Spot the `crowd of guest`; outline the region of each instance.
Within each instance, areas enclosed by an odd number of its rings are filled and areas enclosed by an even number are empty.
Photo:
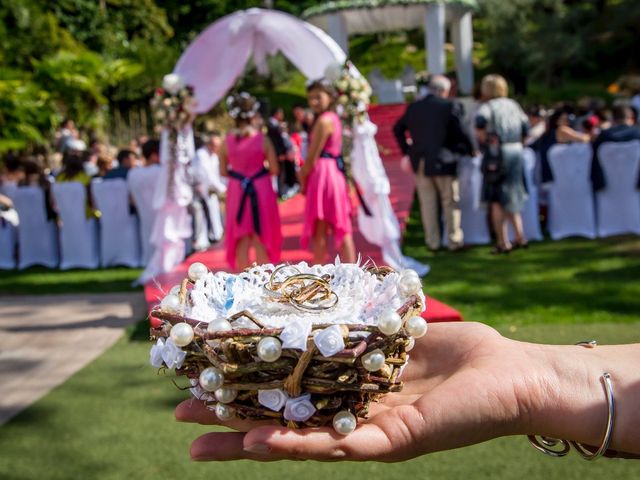
[[[498,75],[488,75],[481,81],[479,97],[470,122],[465,122],[465,113],[461,103],[450,97],[451,83],[446,76],[437,75],[432,77],[420,98],[408,106],[406,111],[394,127],[395,136],[404,155],[403,164],[406,171],[414,171],[426,246],[432,250],[438,250],[441,245],[440,223],[444,224],[449,250],[458,250],[464,246],[464,233],[461,228],[457,168],[460,157],[482,154],[482,200],[487,205],[489,220],[496,243],[492,252],[497,254],[508,253],[515,248],[528,247],[521,214],[527,198],[523,158],[523,147],[530,147],[536,154],[538,159],[534,182],[539,185],[553,182],[553,173],[549,161],[549,150],[556,144],[586,143],[592,145],[591,180],[594,191],[604,189],[606,180],[602,170],[599,148],[604,142],[624,142],[640,139],[637,109],[632,105],[616,105],[609,109],[599,102],[590,102],[585,105],[560,104],[548,109],[538,106],[530,108],[526,113],[518,103],[508,97],[508,85],[506,79]],[[508,235],[509,223],[516,234],[512,242]]]

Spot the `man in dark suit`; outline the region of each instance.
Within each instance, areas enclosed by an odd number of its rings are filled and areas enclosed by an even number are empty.
[[[416,187],[420,203],[421,214],[427,247],[434,251],[440,248],[441,238],[438,214],[438,201],[442,205],[445,227],[447,232],[449,249],[454,250],[463,246],[463,233],[461,229],[461,218],[459,206],[459,188],[457,178],[457,159],[459,155],[471,155],[473,151],[472,139],[462,126],[463,111],[462,106],[447,99],[451,85],[449,79],[441,75],[436,75],[431,79],[427,96],[410,104],[404,114],[394,126],[394,134],[404,155],[403,160],[405,164],[409,161],[416,176]],[[407,139],[408,131],[411,143]]]
[[[627,106],[615,106],[612,111],[612,118],[613,124],[609,129],[603,130],[593,143],[593,156],[591,170],[591,179],[594,190],[598,191],[606,188],[606,180],[603,172],[598,153],[599,148],[603,143],[610,142],[625,142],[635,140],[640,140],[640,129],[635,124],[635,114],[631,107]],[[640,177],[637,181],[637,186],[640,190]]]

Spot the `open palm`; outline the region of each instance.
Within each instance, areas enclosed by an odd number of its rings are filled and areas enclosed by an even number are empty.
[[[191,447],[191,455],[196,460],[230,460],[246,458],[265,461],[287,459],[399,461],[430,452],[454,448],[517,432],[521,387],[528,382],[520,373],[527,359],[509,341],[487,326],[473,323],[432,324],[428,334],[417,342],[402,378],[406,385],[401,392],[387,395],[371,406],[369,419],[361,421],[356,431],[347,436],[338,435],[331,427],[294,430],[268,423],[237,419],[223,424],[237,432],[213,432],[198,438]],[[176,408],[176,418],[180,421],[208,424],[222,424],[202,402],[188,399]]]

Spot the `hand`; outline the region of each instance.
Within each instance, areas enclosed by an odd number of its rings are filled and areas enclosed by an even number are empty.
[[[431,324],[427,335],[417,342],[402,378],[406,382],[402,392],[385,395],[380,402],[371,405],[369,418],[361,422],[356,430],[348,436],[340,436],[330,427],[294,430],[264,422],[235,419],[224,424],[238,432],[213,432],[196,439],[191,447],[191,457],[197,461],[249,459],[264,461],[288,459],[401,461],[430,452],[455,448],[510,434],[524,433],[526,420],[519,416],[525,395],[521,394],[525,368],[532,362],[519,343],[503,338],[494,330],[482,324],[466,322]],[[213,412],[207,410],[202,402],[193,399],[182,402],[176,409],[176,420],[208,425],[221,424]]]
[[[305,195],[306,190],[306,186],[309,174],[309,173],[304,167],[297,172],[298,180],[298,181],[300,185],[300,192]]]
[[[408,173],[412,173],[413,171],[411,161],[408,155],[404,155],[401,159],[401,168],[404,172]]]

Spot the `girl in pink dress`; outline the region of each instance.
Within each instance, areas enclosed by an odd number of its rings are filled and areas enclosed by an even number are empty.
[[[342,126],[339,116],[331,110],[336,96],[335,91],[327,80],[311,82],[307,89],[309,105],[317,116],[310,135],[310,142],[306,160],[300,172],[300,182],[306,197],[303,232],[301,240],[302,246],[306,248],[311,238],[314,263],[325,263],[328,249],[328,236],[332,232],[335,247],[338,251],[343,262],[350,263],[356,262],[355,249],[352,234],[352,207],[348,184],[344,171],[344,163],[341,155],[342,143]]]
[[[225,241],[227,261],[233,269],[242,270],[250,266],[249,251],[253,246],[257,263],[278,263],[280,259],[282,239],[281,226],[276,194],[272,186],[271,175],[278,175],[278,164],[273,145],[254,125],[259,105],[255,98],[246,93],[242,93],[228,100],[229,112],[236,122],[236,129],[228,135],[220,156],[220,165],[221,175],[229,177],[229,182],[226,199]]]

